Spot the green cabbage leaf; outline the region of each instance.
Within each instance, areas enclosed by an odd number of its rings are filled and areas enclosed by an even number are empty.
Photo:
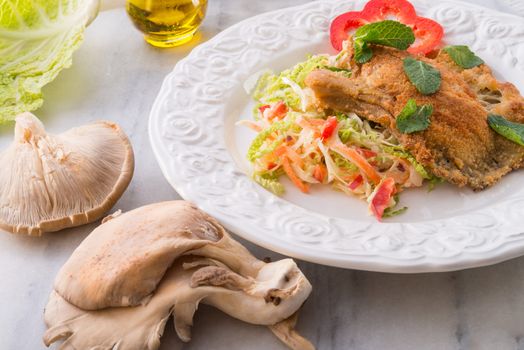
[[[285,70],[278,74],[264,73],[259,79],[253,93],[253,97],[258,103],[257,107],[262,104],[268,104],[284,100],[285,104],[295,110],[300,110],[301,98],[291,86],[285,82],[285,78],[297,84],[299,88],[305,88],[305,79],[309,73],[315,69],[325,67],[329,58],[324,55],[309,56],[306,61],[296,64],[293,68]]]
[[[53,80],[61,70],[70,66],[72,62],[72,54],[79,46],[82,40],[84,30],[89,21],[94,18],[98,10],[99,0],[0,0],[0,123],[13,119],[18,113],[35,110],[41,106],[43,102],[41,88]]]

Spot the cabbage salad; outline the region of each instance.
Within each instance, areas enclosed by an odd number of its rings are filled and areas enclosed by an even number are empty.
[[[355,114],[330,113],[316,107],[314,93],[303,83],[306,77],[313,69],[328,69],[349,76],[351,72],[339,66],[344,51],[337,56],[315,55],[289,69],[277,74],[266,72],[260,76],[252,92],[256,105],[253,111],[254,120],[243,120],[237,123],[246,126],[258,133],[248,150],[247,157],[253,165],[253,178],[266,189],[278,195],[282,195],[286,189],[279,180],[282,176],[287,176],[297,188],[306,193],[315,185],[330,185],[336,190],[367,200],[370,212],[379,219],[404,212],[406,208],[396,209],[398,194],[405,188],[422,186],[423,179],[430,179],[430,175],[399,143],[397,139],[386,129]]]

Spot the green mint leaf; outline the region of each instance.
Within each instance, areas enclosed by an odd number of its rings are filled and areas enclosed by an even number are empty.
[[[511,122],[499,115],[493,114],[488,114],[488,120],[489,126],[496,132],[506,138],[524,147],[524,124],[522,124]]]
[[[404,71],[407,76],[411,82],[417,89],[421,93],[425,95],[429,95],[434,93],[439,90],[441,83],[441,75],[439,71],[430,65],[422,61],[415,59],[411,57],[406,57],[403,61],[403,65]]]
[[[354,53],[355,61],[360,64],[366,63],[372,58],[373,54],[369,44],[376,44],[396,48],[400,50],[406,50],[415,41],[415,37],[411,28],[399,22],[390,20],[386,20],[384,21],[376,22],[367,24],[357,29],[354,36]]]
[[[383,20],[385,21],[376,22],[367,24],[358,28],[355,34],[354,40],[357,41],[361,40],[369,44],[376,44],[395,48],[401,50],[406,50],[415,40],[414,34],[411,28],[399,22],[391,20]]]
[[[396,119],[396,124],[397,128],[401,133],[410,134],[415,132],[422,131],[428,128],[431,122],[430,117],[433,111],[432,105],[426,104],[428,105],[417,106],[415,99],[410,99],[406,105]]]
[[[371,49],[367,44],[365,41],[359,40],[354,42],[354,57],[356,62],[360,64],[363,64],[367,62],[372,58],[373,54]]]
[[[467,46],[448,46],[444,48],[444,49],[455,63],[461,67],[465,69],[469,69],[475,67],[484,63],[484,61],[473,53]]]

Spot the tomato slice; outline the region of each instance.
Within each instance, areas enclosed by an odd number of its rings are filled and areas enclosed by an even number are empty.
[[[348,37],[350,31],[355,30],[359,27],[370,22],[363,16],[362,11],[352,11],[340,15],[335,18],[332,22],[330,28],[330,40],[333,47],[338,51],[342,51],[342,44]]]
[[[416,11],[412,4],[406,0],[370,0],[365,6],[362,11],[351,11],[338,16],[333,21],[330,28],[330,37],[332,45],[338,51],[342,50],[342,42],[348,38],[348,32],[368,23],[380,21],[388,19],[394,19],[412,28],[416,39],[415,43],[407,50],[413,54],[426,54],[432,51],[439,45],[444,33],[442,26],[438,23],[430,19],[417,16]]]
[[[444,34],[443,27],[438,23],[428,18],[418,17],[412,26],[413,31],[415,35],[416,39],[415,43],[408,48],[408,52],[415,54],[426,54],[432,51],[440,42]]]
[[[375,217],[380,221],[383,215],[385,210],[389,205],[392,196],[395,192],[395,180],[389,177],[385,177],[379,184],[375,190],[372,198],[369,204],[369,208]]]
[[[337,118],[333,116],[330,116],[326,121],[322,130],[321,136],[321,140],[325,140],[330,138],[333,134],[336,128],[337,128],[338,122]]]
[[[417,17],[415,9],[412,4],[405,0],[370,0],[365,6],[362,12],[367,19],[371,22],[382,21],[382,20],[391,19],[398,21],[405,24],[413,23]]]

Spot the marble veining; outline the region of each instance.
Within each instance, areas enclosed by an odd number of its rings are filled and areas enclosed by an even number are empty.
[[[493,266],[450,273],[402,275],[338,269],[302,262],[300,266],[313,284],[314,291],[302,310],[298,329],[321,349],[390,350],[470,350],[524,350],[524,256]],[[73,67],[61,73],[57,80],[44,89],[45,105],[38,113],[50,130],[56,132],[79,124],[104,118],[117,121],[130,136],[137,158],[136,173],[131,185],[115,207],[125,211],[150,202],[179,198],[162,176],[151,151],[147,133],[147,117],[162,80],[177,61],[187,55],[197,42],[176,49],[160,50],[147,46],[133,28],[120,7],[101,14],[88,30],[82,48],[75,54]],[[45,348],[41,340],[44,328],[42,314],[57,271],[78,244],[96,225],[87,226],[47,235],[39,239],[0,234],[0,275],[2,283],[0,290],[0,350],[37,350]],[[265,328],[242,323],[203,305],[197,313],[193,330],[193,340],[186,345],[176,338],[173,328],[167,325],[161,349],[283,349],[282,345]],[[240,20],[263,11],[300,4],[303,0],[256,1],[236,0],[209,0],[209,13],[198,40],[203,41]],[[504,11],[510,10],[504,5],[494,0],[470,1]],[[278,258],[278,255],[245,242],[257,256]],[[8,126],[0,129],[0,148],[5,147],[12,135]]]

